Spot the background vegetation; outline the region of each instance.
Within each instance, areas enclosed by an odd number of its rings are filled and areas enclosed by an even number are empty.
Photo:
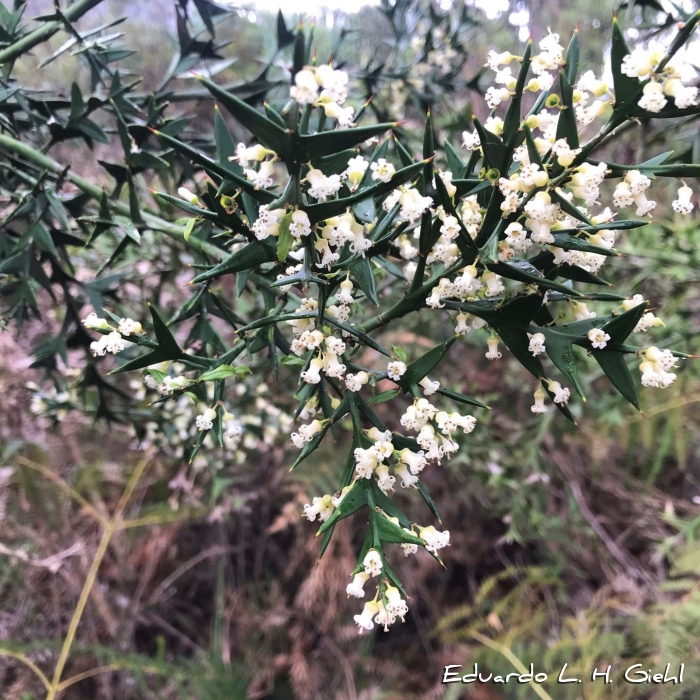
[[[85,397],[70,375],[80,349],[68,346],[64,363],[51,364],[56,352],[41,352],[63,322],[46,290],[37,293],[38,315],[0,335],[0,644],[0,698],[42,698],[42,682],[18,656],[48,673],[56,663],[101,539],[94,513],[114,526],[65,667],[63,698],[301,698],[530,698],[534,692],[526,686],[464,688],[439,685],[444,664],[480,665],[510,673],[513,657],[551,670],[567,662],[573,674],[597,668],[688,663],[684,686],[615,686],[615,698],[695,698],[700,690],[700,481],[700,368],[688,362],[669,391],[643,394],[643,416],[633,412],[593,369],[583,379],[601,398],[571,425],[553,410],[539,421],[529,411],[530,393],[515,362],[487,363],[480,348],[465,347],[449,379],[493,406],[457,457],[425,477],[453,539],[442,571],[427,556],[406,559],[399,573],[412,582],[412,611],[402,627],[358,639],[344,593],[358,542],[351,520],[339,524],[330,555],[316,565],[318,545],[299,513],[311,495],[332,490],[340,469],[330,445],[317,452],[304,468],[287,475],[284,435],[260,438],[257,460],[240,460],[205,451],[195,474],[185,472],[177,440],[145,450],[138,442],[152,419],[149,407]],[[529,31],[539,37],[548,24],[566,38],[580,21],[584,65],[596,69],[610,39],[612,1],[559,4],[534,0],[515,4],[492,20],[472,5],[444,10],[416,2],[385,3],[350,14],[323,13],[315,29],[319,52],[337,48],[337,59],[363,83],[377,117],[401,110],[407,138],[422,121],[431,103],[439,138],[458,136],[470,123],[473,96],[487,86],[480,72],[488,48],[509,49]],[[186,72],[182,30],[174,4],[105,1],[75,24],[82,31],[127,17],[108,32],[124,33],[112,46],[135,50],[118,64],[143,79],[138,93],[172,94],[170,117],[186,116],[188,136],[210,146],[214,105]],[[699,233],[693,219],[658,221],[637,233],[626,257],[613,260],[607,277],[658,303],[667,326],[654,338],[659,346],[700,355]],[[216,19],[218,78],[255,100],[261,70],[270,62],[264,89],[270,100],[281,100],[277,16],[237,9]],[[152,299],[174,313],[181,305],[190,262],[175,243],[146,239],[119,263],[139,272],[119,303]],[[62,31],[20,59],[14,74],[24,89],[69,95],[75,81],[87,95],[94,87],[84,57],[65,54],[46,64],[69,36]],[[698,153],[697,121],[691,120],[672,131],[652,121],[640,123],[609,144],[609,159],[622,164],[668,151]],[[98,162],[119,159],[112,132],[108,143],[88,145],[71,138],[50,146],[50,157],[111,188],[112,182]],[[663,37],[680,12],[672,3],[645,2],[618,8],[630,42]],[[454,70],[435,77],[436,64],[419,60],[431,25],[449,26],[460,42]],[[582,687],[544,685],[551,698],[606,698],[605,686],[586,683]],[[422,319],[393,341],[418,353],[435,343]],[[275,394],[275,377],[265,386],[245,388],[253,406]],[[76,277],[95,269],[101,252],[86,250]],[[189,32],[207,42],[206,28],[193,11]],[[29,2],[27,18],[52,10],[49,3]],[[136,183],[144,195],[149,181],[142,174]],[[261,423],[273,420],[261,407]]]

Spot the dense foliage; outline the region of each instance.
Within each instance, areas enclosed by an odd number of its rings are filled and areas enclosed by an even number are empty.
[[[677,124],[700,113],[697,88],[689,84],[683,50],[700,20],[700,12],[684,18],[665,51],[629,47],[617,20],[613,20],[608,77],[581,66],[578,30],[565,48],[555,32],[526,43],[517,55],[490,51],[481,80],[463,81],[465,35],[475,27],[467,12],[421,14],[411,2],[384,6],[397,38],[394,54],[382,65],[340,66],[315,50],[313,29],[300,24],[293,32],[279,14],[275,50],[255,79],[224,88],[214,79],[231,65],[215,41],[215,29],[227,12],[206,0],[178,4],[179,53],[154,93],[138,94],[138,79],[116,67],[131,54],[109,24],[80,33],[72,24],[97,3],[80,1],[42,18],[42,29],[31,31],[22,23],[23,4],[1,6],[3,91],[0,99],[3,217],[0,229],[0,275],[3,324],[15,327],[48,314],[52,330],[31,351],[45,380],[34,388],[33,411],[59,421],[75,409],[93,418],[131,425],[139,448],[150,446],[182,463],[181,483],[202,470],[219,475],[208,482],[215,510],[227,486],[227,464],[252,464],[284,442],[298,450],[293,469],[333,439],[348,452],[332,457],[344,465],[338,482],[303,506],[307,520],[318,521],[322,557],[340,520],[360,512],[365,530],[346,594],[369,600],[355,619],[361,632],[392,625],[408,613],[407,594],[392,562],[423,548],[437,560],[450,541],[424,479],[424,471],[444,468],[489,408],[485,397],[473,397],[445,370],[469,335],[492,362],[509,353],[524,368],[521,381],[534,396],[531,412],[540,417],[551,408],[575,423],[572,393],[585,402],[582,366],[596,364],[622,398],[640,410],[638,387],[669,388],[686,353],[659,349],[650,337],[666,317],[640,294],[610,292],[599,270],[624,247],[629,254],[658,206],[649,193],[674,182],[673,210],[682,217],[693,213],[695,195],[688,183],[700,173],[691,150],[622,164],[601,159],[600,152],[630,124],[654,118]],[[44,64],[72,51],[89,68],[90,91],[73,82],[70,97],[23,87],[12,75],[17,60],[60,28],[72,36]],[[469,116],[470,130],[438,138],[430,104],[462,88],[484,94],[488,118]],[[173,82],[191,75],[215,101],[211,133],[171,109],[179,94]],[[53,148],[78,142],[112,147],[99,177],[87,178],[50,157]],[[384,338],[423,323],[438,342],[426,352]],[[419,133],[412,122],[389,121],[396,103],[402,117],[419,107],[428,109]],[[428,510],[404,512],[401,488],[419,494]],[[401,99],[368,100],[381,82],[400,87]],[[498,389],[487,401],[498,410]]]

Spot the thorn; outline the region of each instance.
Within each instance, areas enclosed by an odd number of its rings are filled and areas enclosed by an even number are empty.
[[[644,413],[640,408],[639,411],[643,418],[646,419],[646,417]]]

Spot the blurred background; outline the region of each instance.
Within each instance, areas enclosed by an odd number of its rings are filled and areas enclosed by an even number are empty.
[[[299,516],[311,496],[330,491],[342,468],[330,443],[290,475],[285,435],[265,433],[267,398],[286,409],[273,377],[257,389],[262,432],[253,458],[223,460],[214,450],[206,454],[196,475],[186,478],[179,452],[156,451],[137,495],[144,505],[174,513],[191,503],[207,506],[207,516],[118,533],[92,590],[69,669],[72,675],[103,662],[120,668],[66,688],[65,700],[158,698],[314,700],[437,699],[513,700],[536,697],[529,685],[441,685],[445,664],[474,665],[502,674],[514,671],[513,657],[551,673],[567,662],[573,675],[612,665],[618,671],[638,662],[648,669],[686,663],[685,684],[663,686],[589,683],[571,687],[549,682],[542,687],[554,700],[603,697],[690,700],[700,696],[700,365],[686,362],[670,390],[642,392],[643,415],[633,411],[590,363],[585,377],[589,406],[573,405],[577,427],[552,410],[541,419],[530,412],[532,386],[516,362],[489,363],[468,339],[445,376],[434,376],[490,403],[456,457],[425,476],[452,540],[442,570],[426,554],[395,562],[413,600],[406,624],[358,638],[344,590],[357,556],[359,525],[349,518],[338,525],[331,549],[318,564],[315,528]],[[491,83],[483,68],[487,50],[518,49],[531,34],[537,42],[550,27],[565,43],[579,25],[582,70],[604,71],[614,9],[630,43],[664,42],[681,14],[697,9],[695,2],[589,0],[585,2],[478,0],[473,2],[261,0],[227,5],[216,25],[216,50],[204,62],[212,76],[252,100],[285,101],[285,57],[276,53],[280,7],[289,27],[314,20],[319,57],[332,54],[357,87],[350,98],[357,107],[374,95],[370,108],[378,120],[400,118],[406,135],[419,132],[430,104],[440,139],[457,145],[473,114],[486,115],[481,95]],[[131,423],[97,420],[46,389],[47,371],[30,357],[55,319],[48,296],[41,301],[46,316],[0,335],[0,642],[10,641],[38,664],[51,666],[96,547],[98,530],[82,509],[37,470],[14,468],[18,455],[63,476],[90,502],[113,508],[129,472],[143,454]],[[653,344],[700,355],[700,235],[695,218],[669,216],[672,192],[657,191],[660,215],[649,226],[627,234],[605,272],[622,294],[644,294],[667,325],[654,331]],[[81,30],[127,18],[113,29],[130,52],[119,64],[142,79],[141,93],[170,91],[170,114],[189,117],[189,133],[211,135],[214,105],[183,63],[183,41],[206,30],[199,17],[185,22],[172,0],[105,0],[77,24]],[[607,146],[606,159],[620,163],[640,162],[668,150],[700,160],[698,120],[691,117],[671,129],[651,121],[633,125]],[[27,88],[69,92],[74,81],[89,93],[91,75],[78,55],[44,63],[67,39],[60,33],[19,62],[14,75]],[[98,162],[116,157],[113,145],[65,141],[52,148],[51,157],[98,182],[108,178]],[[9,658],[0,658],[0,699],[42,698],[42,687],[27,669]],[[134,281],[130,298],[141,302],[157,292],[177,308],[188,273],[182,261],[171,258],[167,276],[157,283]],[[414,326],[388,333],[383,340],[419,353],[453,332],[448,323],[437,329],[419,315]],[[53,2],[29,0],[26,18],[52,11]],[[407,513],[417,505],[403,494]]]

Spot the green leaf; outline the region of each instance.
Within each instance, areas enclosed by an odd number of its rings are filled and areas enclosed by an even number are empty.
[[[418,489],[425,502],[432,514],[433,514],[440,524],[442,523],[437,507],[434,501],[430,495],[427,488],[422,480],[419,480],[417,484]]]
[[[475,118],[473,120],[475,128],[479,136],[484,157],[489,168],[496,168],[503,174],[508,165],[508,150],[503,141],[499,136],[485,129],[479,120]]]
[[[577,149],[579,145],[576,116],[573,104],[573,90],[568,78],[565,70],[560,70],[559,75],[561,96],[564,107],[560,114],[557,126],[556,136],[556,140],[565,138],[568,144],[571,149]]]
[[[619,255],[612,249],[610,249],[588,243],[587,237],[577,237],[562,233],[554,232],[554,241],[550,245],[568,250],[574,250],[593,253],[608,256],[614,256]]]
[[[386,356],[391,358],[391,354],[375,340],[357,327],[348,323],[342,322],[329,316],[326,316],[325,321],[357,337],[366,345]],[[294,317],[300,318],[299,314]]]
[[[433,370],[443,359],[457,338],[456,334],[446,341],[434,347],[412,363],[408,365],[407,369],[400,381],[403,386],[409,386],[417,384]]]
[[[521,364],[538,379],[544,376],[544,371],[539,357],[533,357],[529,350],[529,339],[526,331],[503,325],[490,323],[508,349]]]
[[[613,319],[602,327],[602,330],[610,335],[612,344],[622,344],[632,332],[643,315],[647,311],[648,303],[644,302],[621,314]]]
[[[523,56],[514,91],[515,93],[510,102],[504,120],[504,125],[503,132],[507,141],[507,147],[511,152],[514,148],[519,135],[519,128],[521,120],[521,112],[522,96],[530,66],[530,60],[532,48],[532,41],[530,38],[527,43]]]
[[[612,31],[611,64],[615,97],[614,111],[622,115],[626,113],[631,104],[635,103],[641,91],[641,85],[639,80],[623,74],[621,68],[624,57],[631,53],[625,39],[616,17],[614,17]]]
[[[193,218],[188,220],[184,230],[184,241],[188,241],[189,239],[197,219]]]
[[[528,284],[535,284],[539,287],[556,290],[568,296],[577,297],[582,297],[584,295],[569,287],[546,278],[535,268],[531,265],[523,263],[515,264],[503,262],[493,263],[485,265],[488,269],[505,278],[510,279]]]
[[[267,205],[275,200],[276,196],[272,192],[255,187],[252,182],[241,176],[234,167],[235,163],[220,164],[186,144],[163,132],[153,130],[158,138],[170,145],[176,151],[182,155],[187,157],[205,169],[226,180],[232,181],[235,186],[246,192],[257,201]]]
[[[234,376],[239,377],[251,373],[250,367],[242,366],[238,366],[222,365],[202,374],[199,378],[199,382],[213,381],[222,380]]]
[[[572,342],[571,338],[559,334],[544,327],[540,329],[545,336],[545,351],[554,364],[567,378],[585,402],[586,401],[576,365]]]
[[[350,516],[368,504],[367,494],[368,492],[361,484],[358,480],[342,499],[329,518],[322,524],[316,535],[322,534],[331,528],[340,520]]]
[[[58,259],[58,251],[57,251],[52,237],[50,233],[41,221],[36,221],[30,228],[27,233],[31,236],[38,248]]]
[[[460,249],[464,257],[468,257],[471,251],[472,254],[477,252],[477,246],[464,225],[461,216],[458,214],[439,173],[436,170],[434,181],[439,200],[447,214],[455,217],[458,221],[460,232],[456,242]]]
[[[277,41],[278,49],[282,49],[291,44],[294,43],[295,37],[294,33],[287,28],[281,9],[277,13]]]
[[[396,389],[382,392],[374,395],[368,399],[367,403],[372,405],[389,401],[397,397],[401,392],[400,390]]]
[[[276,249],[271,244],[264,241],[253,241],[232,254],[225,260],[220,263],[210,270],[197,276],[192,280],[191,284],[205,282],[219,277],[225,274],[238,272],[254,268],[266,262],[271,262],[276,260]]]
[[[243,177],[243,170],[237,162],[228,159],[236,155],[236,146],[217,104],[215,104],[215,126],[214,131],[216,146],[216,156],[219,163],[227,166],[234,171],[238,171],[239,175]]]
[[[399,544],[404,543],[425,546],[425,541],[413,534],[405,530],[401,526],[394,523],[380,513],[376,513],[375,518],[380,541],[388,543],[394,543]]]
[[[148,306],[151,313],[154,330],[158,344],[158,349],[178,357],[182,354],[180,349],[171,332],[154,307],[149,301]]]
[[[294,245],[295,239],[290,230],[290,226],[292,222],[293,212],[289,211],[280,221],[279,228],[279,233],[277,245],[277,259],[281,262],[286,261],[288,255]]]
[[[465,175],[466,166],[462,161],[457,151],[449,140],[445,139],[444,143],[445,153],[449,168],[453,175],[453,180],[463,178]]]
[[[361,257],[354,263],[349,268],[353,277],[364,294],[377,306],[379,305],[376,289],[376,284],[371,262],[368,257]]]
[[[570,85],[574,85],[577,79],[579,59],[580,54],[579,35],[578,26],[574,31],[566,53],[565,64],[566,78],[569,84]]]
[[[595,225],[575,206],[564,197],[556,190],[550,190],[549,193],[553,203],[559,204],[562,210],[574,218],[591,227],[595,227]],[[559,122],[561,124],[561,116]]]
[[[641,410],[636,387],[629,368],[624,358],[624,354],[610,350],[602,349],[604,350],[593,350],[592,354],[610,381],[623,397],[629,401],[637,410]]]
[[[460,393],[447,389],[439,388],[436,392],[455,401],[469,405],[485,408],[490,408],[488,405],[478,400]]]
[[[372,125],[327,131],[309,135],[300,136],[294,151],[294,158],[302,162],[307,162],[315,158],[328,155],[352,148],[371,138],[379,135],[396,127],[398,123],[381,123]]]
[[[291,133],[281,127],[256,109],[234,95],[226,91],[205,77],[198,75],[197,77],[207,89],[231,114],[237,121],[251,132],[261,143],[277,153],[284,161],[292,157],[292,142]]]
[[[525,135],[525,141],[527,146],[528,154],[531,163],[538,164],[542,169],[542,159],[537,149],[531,129],[525,124],[523,127],[523,132]]]
[[[405,350],[401,347],[397,346],[392,346],[392,350],[396,356],[401,361],[405,363],[407,359],[407,354]]]

